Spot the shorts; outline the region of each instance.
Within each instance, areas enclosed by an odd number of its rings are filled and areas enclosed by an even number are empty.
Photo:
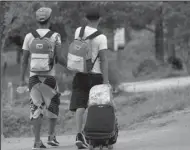
[[[58,92],[51,100],[51,102],[47,110],[45,104],[46,103],[42,103],[42,107],[37,107],[33,102],[32,97],[30,100],[30,119],[38,118],[39,116],[43,116],[45,113],[48,118],[57,118],[59,113],[60,96]],[[55,78],[51,76],[50,76],[42,78],[44,79],[43,83],[56,90],[57,88],[57,86]],[[36,75],[29,78],[29,88],[30,94],[32,89],[36,84],[42,83],[42,82],[38,76]],[[37,95],[38,97],[39,93],[34,93],[36,91],[34,89],[33,92],[36,97]],[[41,98],[40,96],[39,100],[39,102]]]
[[[70,108],[69,109],[74,112],[79,108],[85,108],[85,110],[88,106],[89,93],[91,88],[96,85],[103,84],[103,79],[102,74],[84,73],[77,73],[74,78],[72,84],[72,92],[70,104]]]

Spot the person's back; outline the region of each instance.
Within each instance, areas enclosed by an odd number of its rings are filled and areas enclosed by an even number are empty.
[[[23,45],[23,49],[26,50],[30,51],[31,53],[31,51],[30,47],[32,43],[35,38],[33,34],[31,32],[27,34],[25,38],[24,44]],[[55,71],[56,65],[53,65],[53,68],[48,72],[34,72],[30,71],[30,77],[35,75],[44,76],[55,76]],[[59,35],[58,33],[54,32],[52,36],[49,38],[52,43],[57,44],[61,44],[60,38],[58,37]],[[47,28],[40,28],[42,29],[37,29],[36,31],[39,35],[39,36],[43,37],[51,30]]]
[[[25,85],[25,74],[29,63],[30,78],[29,79],[29,89],[31,101],[30,108],[30,117],[34,130],[35,140],[33,149],[40,148],[46,148],[40,139],[40,134],[42,118],[44,115],[44,111],[46,107],[46,114],[48,118],[49,122],[48,142],[47,143],[52,146],[58,146],[59,144],[55,137],[55,128],[57,119],[59,114],[60,94],[57,90],[57,85],[55,77],[55,66],[56,62],[57,62],[64,67],[66,66],[65,60],[62,58],[61,51],[62,50],[61,45],[61,39],[60,34],[49,30],[51,14],[53,9],[45,7],[42,7],[36,11],[36,20],[39,27],[38,29],[32,31],[26,35],[24,41],[22,49],[23,49],[23,57],[21,73],[21,86]],[[47,102],[47,98],[48,100],[48,105]]]
[[[90,72],[79,72],[75,74],[72,85],[72,93],[70,105],[70,111],[76,112],[76,124],[77,128],[76,145],[79,148],[86,148],[89,146],[88,145],[84,136],[82,133],[83,131],[82,124],[83,126],[83,117],[85,110],[88,106],[89,91],[93,86],[101,84],[107,84],[109,83],[108,78],[108,63],[106,54],[107,48],[107,39],[105,35],[101,34],[90,40],[91,46],[91,51],[87,52],[85,60],[90,60],[90,58],[92,63],[93,63],[92,68]],[[83,39],[84,39],[90,35],[91,35],[97,31],[97,28],[100,21],[100,17],[99,10],[93,9],[89,9],[86,13],[86,19],[88,20],[88,24],[84,29]],[[76,30],[75,35],[75,39],[78,39],[82,27],[78,27]]]
[[[103,34],[101,34],[99,35],[93,39],[91,41],[92,52],[90,52],[88,57],[91,58],[92,58],[92,62],[94,62],[99,52],[99,50],[106,50],[107,48],[107,39],[105,35]],[[87,25],[85,28],[84,34],[83,37],[84,39],[89,36],[96,32],[98,30],[95,28]],[[100,65],[100,61],[99,58],[98,58],[95,63],[93,68],[92,68],[91,72],[96,73],[101,73]],[[75,39],[79,38],[79,34],[82,27],[78,27],[76,30],[75,35]]]

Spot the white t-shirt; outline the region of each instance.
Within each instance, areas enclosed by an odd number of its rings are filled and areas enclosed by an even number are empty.
[[[97,56],[99,51],[103,50],[107,50],[108,46],[107,45],[107,37],[103,34],[102,34],[98,36],[93,39],[92,38],[91,44],[92,42],[92,62],[94,62],[94,61]],[[84,35],[83,37],[85,38],[97,31],[97,29],[95,28],[91,28],[93,27],[86,26],[85,30]],[[92,70],[93,73],[101,73],[100,64],[100,62],[99,57],[96,61]],[[81,27],[80,27],[76,29],[75,34],[75,39],[77,39],[78,38],[80,33]]]
[[[30,33],[28,33],[25,37],[24,42],[22,48],[24,50],[30,51],[30,47],[29,49],[31,42],[32,44],[32,41],[34,38],[32,34]],[[56,45],[61,45],[61,38],[60,34],[59,34],[55,32],[52,36],[51,39],[53,43],[54,41]],[[50,72],[46,73],[42,73],[38,74],[31,72],[30,73],[30,77],[36,75],[46,75],[55,76],[55,64],[53,68]],[[49,29],[37,29],[38,34],[43,37],[43,35],[44,37],[46,33],[50,31]]]

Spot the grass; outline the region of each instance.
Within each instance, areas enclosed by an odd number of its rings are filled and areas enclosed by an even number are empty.
[[[136,124],[148,121],[148,120],[162,117],[170,113],[177,111],[183,110],[186,108],[190,107],[190,100],[189,102],[190,96],[190,92],[189,94],[190,87],[186,88],[172,90],[159,92],[149,93],[145,93],[128,97],[127,98],[125,93],[117,98],[116,99],[116,104],[118,111],[118,115],[121,128],[122,129],[129,129],[133,128]]]

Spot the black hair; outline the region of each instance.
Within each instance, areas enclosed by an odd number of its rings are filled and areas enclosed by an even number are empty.
[[[100,17],[100,13],[98,9],[94,8],[88,8],[90,9],[86,10],[86,12],[85,16],[88,20],[93,21],[97,21]]]

